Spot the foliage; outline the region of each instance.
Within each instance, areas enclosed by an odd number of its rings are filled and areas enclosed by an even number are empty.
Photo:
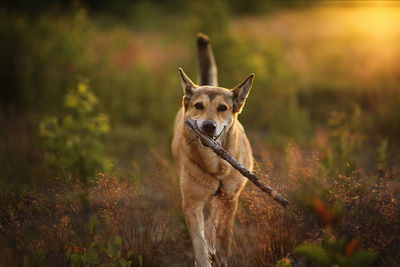
[[[343,172],[348,175],[358,166],[355,166],[357,154],[362,146],[363,141],[365,141],[365,136],[360,132],[362,120],[362,115],[360,107],[361,106],[355,105],[353,113],[349,116],[343,112],[339,113],[333,112],[329,120],[330,132],[332,143],[332,153],[329,157],[328,161],[336,167],[339,171],[345,171]]]
[[[363,250],[351,251],[356,241],[352,241],[346,245],[345,238],[335,240],[326,240],[324,246],[317,244],[306,244],[300,245],[294,249],[294,253],[298,255],[304,256],[311,261],[319,264],[323,266],[330,266],[357,267],[370,266],[375,260],[378,255],[374,252]]]
[[[108,240],[102,240],[99,242],[93,242],[87,249],[83,248],[80,252],[79,247],[75,246],[67,252],[67,258],[70,260],[71,266],[76,267],[83,266],[98,265],[100,261],[101,254],[104,254],[102,261],[101,266],[111,266],[130,267],[132,263],[131,261],[127,261],[121,254],[122,239],[118,236],[113,237]],[[132,252],[130,252],[125,256],[129,259],[132,255]]]
[[[292,265],[290,259],[286,258],[280,260],[276,263],[276,267],[292,267]]]
[[[65,178],[78,177],[85,185],[87,177],[94,177],[98,171],[108,169],[111,164],[106,156],[101,138],[108,132],[110,128],[108,118],[104,113],[99,112],[97,107],[98,101],[94,94],[89,90],[87,82],[80,81],[75,89],[66,96],[64,104],[68,110],[68,114],[60,120],[56,117],[46,117],[40,124],[40,134],[43,138],[45,147],[49,150],[45,156],[46,163],[50,166],[57,168]]]

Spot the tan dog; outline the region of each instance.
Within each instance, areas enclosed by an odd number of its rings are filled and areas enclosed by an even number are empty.
[[[214,58],[207,37],[200,34],[197,41],[200,70],[200,80],[199,85],[194,84],[180,68],[179,70],[181,77],[184,94],[182,107],[177,114],[174,127],[174,135],[172,143],[172,150],[179,171],[184,213],[188,230],[192,240],[197,266],[211,266],[211,259],[216,253],[217,232],[218,234],[219,247],[224,250],[226,255],[230,255],[231,245],[231,238],[238,199],[239,195],[246,183],[247,179],[234,169],[227,162],[220,158],[209,148],[205,146],[197,139],[193,139],[194,134],[184,126],[184,120],[188,117],[196,120],[197,124],[204,133],[213,138],[251,171],[253,167],[252,150],[243,128],[237,118],[243,107],[253,82],[254,74],[250,76],[232,90],[217,86],[217,71]],[[206,202],[210,202],[210,211],[207,219],[204,218],[203,212]]]

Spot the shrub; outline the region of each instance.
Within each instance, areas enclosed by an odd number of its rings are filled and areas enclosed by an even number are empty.
[[[67,114],[61,119],[51,116],[44,119],[40,124],[40,134],[43,138],[44,144],[48,150],[45,155],[45,160],[48,165],[54,167],[62,177],[68,179],[72,177],[76,177],[87,186],[88,177],[93,177],[98,171],[110,168],[110,159],[106,156],[103,144],[101,139],[110,129],[108,117],[99,111],[97,105],[97,98],[89,89],[86,81],[81,80],[77,85],[75,89],[68,93],[65,99],[64,105],[68,110]]]

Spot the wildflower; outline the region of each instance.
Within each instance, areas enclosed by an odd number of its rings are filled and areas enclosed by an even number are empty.
[[[325,202],[320,199],[314,199],[313,203],[312,201],[312,206],[314,210],[319,217],[325,225],[330,225],[335,223],[339,220],[339,216],[331,211],[329,209],[325,203]]]
[[[360,249],[360,244],[359,240],[355,239],[354,239],[347,245],[346,250],[345,252],[346,256],[350,256]]]
[[[74,253],[78,253],[79,251],[79,247],[77,246],[73,246],[72,251]]]

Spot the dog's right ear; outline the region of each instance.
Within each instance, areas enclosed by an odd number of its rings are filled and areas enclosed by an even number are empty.
[[[246,79],[233,89],[231,90],[233,93],[233,103],[234,101],[233,112],[236,113],[240,113],[248,96],[250,90],[252,86],[255,75],[254,74],[250,74]]]
[[[193,94],[193,90],[199,87],[191,81],[184,72],[182,68],[177,69],[179,70],[181,77],[181,79],[183,90],[185,96],[189,96],[189,97]]]

